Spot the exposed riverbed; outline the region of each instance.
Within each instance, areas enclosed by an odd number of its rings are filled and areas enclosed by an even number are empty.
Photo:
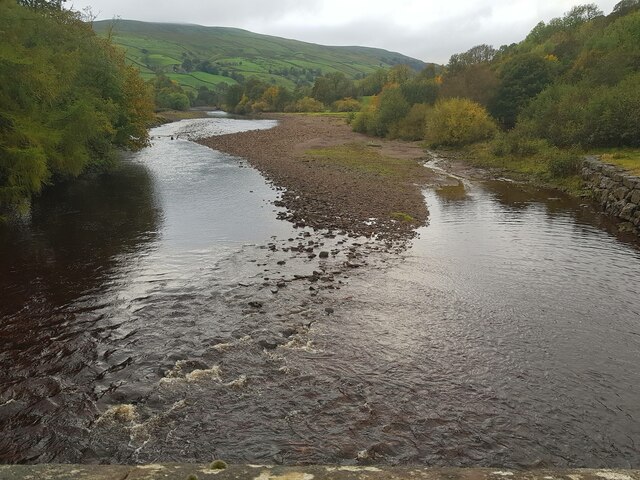
[[[470,182],[424,191],[431,218],[410,248],[397,253],[372,240],[298,228],[278,219],[277,192],[245,161],[190,142],[185,138],[271,127],[273,122],[201,118],[154,128],[154,146],[127,158],[117,172],[47,191],[22,227],[0,230],[0,431],[0,462],[106,462],[201,461],[223,458],[232,462],[301,463],[417,463],[430,465],[531,467],[554,466],[639,467],[640,457],[640,250],[637,245],[608,233],[607,221],[573,199],[507,182]]]

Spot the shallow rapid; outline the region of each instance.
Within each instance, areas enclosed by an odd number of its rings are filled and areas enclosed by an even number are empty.
[[[153,146],[125,158],[117,171],[48,190],[34,205],[30,219],[0,231],[0,431],[0,462],[98,462],[207,461],[217,457],[233,462],[290,463],[417,463],[430,465],[523,467],[562,466],[640,467],[640,250],[635,240],[615,236],[605,219],[586,206],[558,194],[503,181],[467,183],[425,191],[431,222],[401,255],[372,240],[301,229],[277,219],[277,191],[244,161],[192,143],[189,138],[274,126],[273,122],[216,118],[173,123],[153,130]]]

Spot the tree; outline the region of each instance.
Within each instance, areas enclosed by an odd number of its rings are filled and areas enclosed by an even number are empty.
[[[614,6],[611,15],[615,17],[619,16],[623,16],[628,14],[634,11],[640,10],[640,0],[622,0]]]
[[[444,98],[453,98],[457,97],[468,98],[487,107],[495,97],[500,82],[493,68],[487,63],[477,63],[458,70],[451,71],[444,77],[443,82],[440,88],[440,95]]]
[[[518,114],[526,104],[553,81],[556,66],[551,59],[546,59],[535,54],[528,53],[515,56],[508,60],[502,67],[500,74],[500,84],[497,89],[495,97],[490,103],[489,107],[492,114],[505,128],[513,128]]]
[[[594,3],[590,4],[579,5],[572,8],[564,15],[563,20],[564,25],[569,28],[574,28],[599,16],[603,16],[603,11]]]
[[[341,72],[332,72],[316,79],[312,92],[312,96],[326,105],[330,105],[337,100],[348,97],[352,97],[355,92],[354,82]]]
[[[17,0],[17,3],[22,6],[36,10],[47,11],[58,11],[62,10],[62,4],[68,0]]]
[[[412,68],[404,64],[399,64],[401,65],[396,65],[389,70],[387,74],[387,80],[389,83],[393,83],[401,85],[409,81],[416,73]]]
[[[431,145],[461,146],[492,138],[497,131],[497,127],[484,108],[480,105],[467,99],[454,98],[438,101],[427,116],[425,138]]]
[[[388,72],[384,69],[377,69],[377,70],[363,78],[358,84],[358,90],[360,95],[365,96],[370,96],[379,94],[382,90],[384,86],[388,81]]]
[[[440,88],[433,79],[425,79],[422,77],[416,77],[412,79],[400,85],[400,86],[404,99],[411,105],[422,103],[427,104],[434,104],[437,98]]]
[[[492,61],[497,52],[492,46],[486,44],[482,44],[473,47],[466,52],[452,55],[447,66],[447,68],[450,73],[456,73],[467,68],[467,67],[481,63],[487,63]]]
[[[385,88],[377,100],[376,107],[374,114],[374,123],[375,127],[372,133],[378,136],[386,136],[393,125],[401,120],[406,116],[410,109],[410,105],[404,97],[401,89],[398,85]]]
[[[147,125],[153,114],[153,102],[148,88],[134,68],[126,65],[123,51],[113,46],[108,39],[98,38],[87,23],[82,22],[78,14],[60,9],[62,2],[22,2],[27,8],[12,1],[0,3],[0,29],[4,37],[0,45],[0,171],[0,214],[10,208],[25,203],[46,184],[60,178],[75,177],[90,168],[102,168],[109,165],[116,147],[134,149],[143,147],[148,141]]]

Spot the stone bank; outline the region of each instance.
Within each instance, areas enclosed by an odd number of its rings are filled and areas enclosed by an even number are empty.
[[[207,465],[171,464],[157,464],[136,466],[108,465],[0,465],[0,479],[7,480],[176,480],[315,480],[333,479],[338,480],[520,480],[640,480],[640,470],[574,469],[548,469],[522,471],[496,468],[434,468],[367,466],[307,466],[293,467],[258,465],[233,465],[223,469],[212,469]]]
[[[583,163],[582,176],[587,185],[594,193],[594,198],[605,212],[622,220],[621,230],[630,231],[640,235],[640,178],[629,174],[617,167],[600,162],[596,157],[587,157]]]

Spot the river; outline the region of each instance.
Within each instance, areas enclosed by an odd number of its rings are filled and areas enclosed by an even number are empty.
[[[386,252],[374,241],[300,229],[278,218],[277,191],[244,161],[187,141],[190,137],[272,127],[271,121],[216,118],[178,122],[153,129],[153,146],[125,158],[117,171],[49,189],[34,204],[29,219],[0,231],[0,431],[0,462],[97,462],[208,461],[218,457],[233,462],[290,463],[366,463],[525,467],[562,466],[639,467],[640,457],[640,250],[636,241],[615,236],[606,219],[579,202],[551,192],[504,181],[470,182],[424,191],[431,221],[403,253]],[[332,252],[327,259],[314,256],[321,251]]]

